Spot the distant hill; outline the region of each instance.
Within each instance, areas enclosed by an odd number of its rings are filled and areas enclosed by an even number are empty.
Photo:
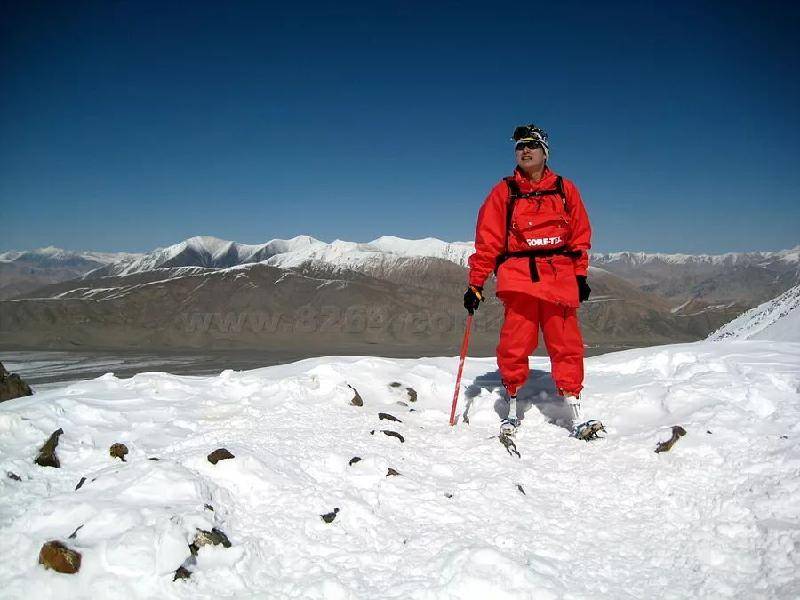
[[[28,251],[11,251],[0,253],[0,299],[10,298],[36,289],[46,285],[73,279],[105,265],[135,258],[141,255],[128,253],[70,252],[52,246]]]

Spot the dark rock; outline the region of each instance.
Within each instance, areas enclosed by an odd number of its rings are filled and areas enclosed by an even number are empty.
[[[391,467],[389,467],[387,471],[386,477],[393,476],[399,476],[401,475],[398,471]]]
[[[664,442],[659,442],[655,450],[656,453],[666,452],[670,450],[680,437],[684,436],[686,434],[686,430],[682,427],[677,425],[672,427],[672,435],[670,439]]]
[[[77,532],[85,525],[83,524],[82,524],[76,528],[70,536],[68,536],[68,539],[76,539],[77,535]]]
[[[379,420],[387,420],[397,422],[402,422],[400,419],[390,414],[382,412],[378,412]]]
[[[788,436],[786,435],[782,435],[781,434],[780,439],[788,439]]]
[[[400,382],[394,381],[390,383],[389,382],[389,387],[396,388],[401,387],[402,385]]]
[[[412,388],[407,386],[406,390],[408,395],[409,402],[416,402],[417,400],[417,392]]]
[[[45,443],[39,450],[39,454],[35,460],[35,463],[43,467],[47,467],[60,468],[60,462],[55,451],[58,445],[60,436],[65,432],[60,428],[51,434],[51,435]]]
[[[351,466],[356,463],[362,460],[360,457],[356,456],[349,461],[349,466]]]
[[[214,464],[222,460],[231,459],[235,458],[235,456],[225,448],[220,448],[210,453],[207,457],[208,461]]]
[[[21,481],[21,477],[18,475],[8,470],[6,474],[8,478],[9,478],[16,481]]]
[[[712,434],[713,433],[709,430],[708,429],[706,433],[708,434]]]
[[[526,493],[522,485],[518,483],[516,485],[519,492],[520,492],[524,495],[526,495]]]
[[[81,564],[81,554],[69,548],[57,540],[45,542],[40,551],[38,562],[47,568],[62,573],[72,574],[79,571]]]
[[[506,449],[509,455],[514,456],[515,454],[518,458],[522,458],[520,454],[517,450],[516,445],[513,439],[509,436],[503,435],[499,435],[498,437],[501,443]]]
[[[20,397],[34,395],[29,385],[23,381],[17,373],[10,374],[0,362],[0,402],[9,400]]]
[[[173,581],[180,579],[189,579],[191,575],[191,571],[188,570],[185,566],[181,565],[175,572],[173,579]]]
[[[453,494],[448,492],[447,491],[444,495],[445,497],[449,499],[453,498]]]
[[[193,557],[197,555],[199,548],[208,545],[221,545],[225,548],[230,548],[231,544],[226,534],[214,527],[210,532],[205,530],[198,529],[195,537],[193,541],[189,546],[190,552]]]
[[[127,446],[121,443],[115,443],[109,448],[109,453],[111,457],[118,458],[124,462],[125,462],[125,457],[129,452]]]
[[[146,460],[153,461],[159,461],[160,459],[156,457],[150,457]]]
[[[82,477],[79,482],[76,486],[75,489],[76,491],[81,488],[86,481],[87,478],[86,477]]]
[[[401,443],[404,443],[404,438],[400,433],[390,430],[381,430],[382,433],[387,436],[394,437],[400,440]]]
[[[209,504],[204,504],[204,508],[213,512],[214,510],[213,506],[212,506]]]
[[[351,386],[348,383],[348,387],[352,389],[354,393],[354,395],[351,400],[351,405],[361,407],[364,405],[363,399],[362,398],[355,387]]]
[[[337,507],[332,510],[334,511],[321,515],[320,515],[324,522],[329,524],[332,523],[338,513],[340,509]]]

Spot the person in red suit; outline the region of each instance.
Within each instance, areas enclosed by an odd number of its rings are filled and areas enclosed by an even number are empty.
[[[474,254],[469,257],[469,282],[464,297],[465,308],[472,314],[483,299],[483,287],[490,274],[495,273],[497,280],[497,295],[504,305],[504,319],[496,352],[499,370],[509,397],[509,414],[501,426],[501,433],[512,436],[519,424],[516,415],[516,397],[529,375],[529,357],[536,348],[540,329],[551,361],[552,375],[558,392],[566,401],[571,411],[573,435],[581,439],[592,439],[604,428],[597,420],[583,421],[580,412],[580,399],[584,376],[584,347],[577,315],[579,304],[588,299],[591,291],[587,283],[588,251],[591,246],[591,224],[578,189],[574,183],[551,170],[547,163],[550,149],[547,134],[540,128],[531,124],[517,127],[514,132],[516,167],[513,174],[495,185],[481,207],[477,219]]]

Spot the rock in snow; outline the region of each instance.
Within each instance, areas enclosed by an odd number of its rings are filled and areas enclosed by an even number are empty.
[[[39,554],[38,562],[47,569],[51,569],[60,573],[71,574],[77,573],[80,569],[81,565],[81,554],[69,548],[59,541],[48,541],[42,547]]]
[[[56,453],[56,449],[58,445],[60,436],[64,434],[63,429],[59,428],[58,430],[54,431],[40,449],[36,458],[35,463],[43,467],[47,467],[60,468],[60,462]]]
[[[225,448],[219,448],[210,453],[207,457],[207,460],[212,464],[216,465],[219,461],[223,460],[227,460],[235,458],[233,454]]]
[[[111,457],[120,459],[121,461],[125,462],[125,457],[129,452],[127,446],[121,443],[112,444],[109,450],[109,453]]]
[[[547,358],[531,358],[532,376],[517,402],[523,421],[515,440],[521,456],[511,456],[496,440],[503,398],[494,358],[469,358],[463,372],[470,419],[450,428],[448,421],[457,358],[389,359],[369,357],[328,357],[212,377],[183,377],[151,372],[120,380],[112,375],[50,387],[31,397],[0,405],[0,469],[16,472],[24,483],[0,477],[0,596],[12,598],[334,598],[504,599],[575,598],[797,598],[800,594],[800,511],[796,500],[800,492],[800,343],[722,341],[638,349],[588,358],[583,406],[586,417],[603,419],[609,437],[592,445],[570,438],[565,427],[567,412],[549,381]],[[70,578],[45,571],[35,560],[43,544],[65,537],[82,525],[74,542],[82,557],[81,571]],[[410,385],[418,393],[415,409],[393,425],[405,444],[371,431]],[[39,469],[31,463],[31,451],[59,424],[69,433],[59,447],[61,469]],[[158,460],[108,461],[108,446],[118,439]],[[689,432],[671,452],[655,454],[653,448],[677,422]],[[237,458],[215,466],[207,462],[208,449],[224,443],[235,445]],[[352,411],[350,383],[358,388],[376,412]],[[198,532],[223,532],[235,543],[197,545]],[[92,482],[74,491],[81,476]],[[468,406],[463,392],[458,413]],[[192,573],[189,582],[171,580]]]
[[[0,362],[0,402],[24,396],[31,396],[33,392],[28,384],[23,381],[17,373],[9,373]]]

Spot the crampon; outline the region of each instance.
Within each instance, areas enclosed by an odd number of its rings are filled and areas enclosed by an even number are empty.
[[[580,440],[589,441],[604,437],[599,435],[600,432],[607,432],[601,421],[597,420],[590,420],[574,426],[572,436]]]

